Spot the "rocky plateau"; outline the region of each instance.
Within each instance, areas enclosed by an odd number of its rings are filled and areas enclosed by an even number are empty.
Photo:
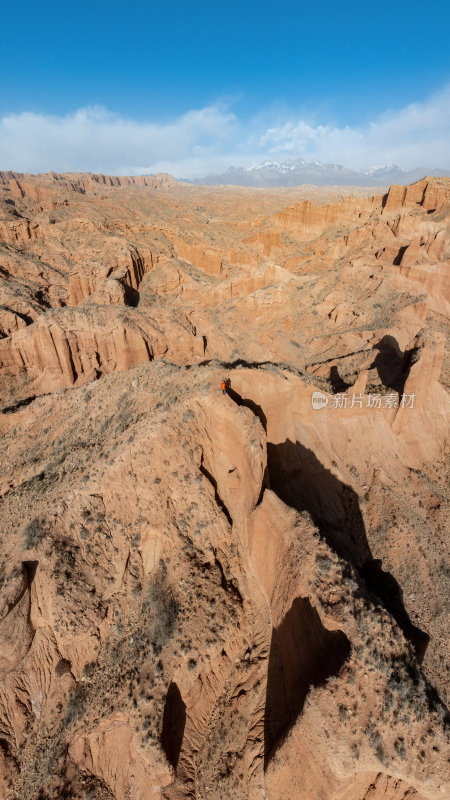
[[[26,175],[3,171],[0,184],[0,800],[449,800],[449,601],[448,518],[450,179],[431,177],[378,194],[363,187],[301,187],[271,190],[177,185],[170,175],[130,178],[85,174]]]

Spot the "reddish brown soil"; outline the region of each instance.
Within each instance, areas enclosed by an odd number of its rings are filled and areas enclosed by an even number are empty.
[[[25,176],[0,172],[0,516],[0,800],[182,800],[434,800],[450,798],[448,763],[448,457],[450,180],[430,178],[371,198],[369,190],[304,187],[272,191],[176,185],[169,176],[130,180],[88,175]],[[313,392],[322,392],[324,407],[313,409]]]

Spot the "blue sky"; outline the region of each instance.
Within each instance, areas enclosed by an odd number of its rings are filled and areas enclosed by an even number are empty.
[[[450,62],[447,35],[450,21],[449,2],[437,0],[431,6],[411,0],[368,2],[256,2],[252,0],[142,2],[107,0],[23,0],[1,5],[2,46],[0,53],[0,169],[88,169],[118,172],[168,168],[178,176],[199,174],[233,164],[257,163],[266,158],[303,157],[343,163],[358,169],[395,160],[406,168],[423,165],[450,168]]]

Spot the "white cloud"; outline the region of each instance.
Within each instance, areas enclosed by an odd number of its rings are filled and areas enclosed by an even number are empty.
[[[427,101],[414,103],[396,111],[388,111],[367,125],[338,127],[332,124],[315,124],[285,112],[283,120],[274,118],[269,126],[265,112],[248,122],[239,121],[223,103],[189,111],[172,122],[144,122],[123,118],[102,107],[80,109],[63,117],[26,112],[5,116],[0,121],[0,169],[13,169],[19,171],[91,171],[115,174],[136,174],[144,172],[169,171],[177,177],[193,177],[226,170],[230,165],[241,166],[258,163],[268,158],[280,159],[302,156],[310,160],[339,163],[351,168],[364,170],[373,165],[394,162],[406,168],[425,167],[450,169],[450,85],[430,97]]]
[[[223,142],[229,140],[237,120],[232,113],[218,106],[213,106],[189,111],[171,123],[148,123],[122,118],[101,107],[80,109],[63,117],[50,116],[26,112],[4,117],[0,122],[0,168],[34,172],[51,170],[62,171],[93,171],[114,174],[126,174],[158,169],[163,165],[169,165],[179,172],[176,168],[199,159],[199,151],[220,153]]]
[[[289,121],[285,124],[267,129],[260,138],[259,145],[273,157],[286,157],[294,153],[308,158],[335,163],[363,170],[374,164],[395,162],[406,168],[425,166],[450,168],[450,85],[443,90],[436,93],[425,102],[411,104],[398,111],[389,111],[367,125],[358,127],[323,125],[314,126],[303,121]]]

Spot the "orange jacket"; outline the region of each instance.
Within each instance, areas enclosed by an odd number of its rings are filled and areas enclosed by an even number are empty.
[[[222,381],[221,384],[221,389],[224,390],[226,389],[226,385],[225,381]]]

